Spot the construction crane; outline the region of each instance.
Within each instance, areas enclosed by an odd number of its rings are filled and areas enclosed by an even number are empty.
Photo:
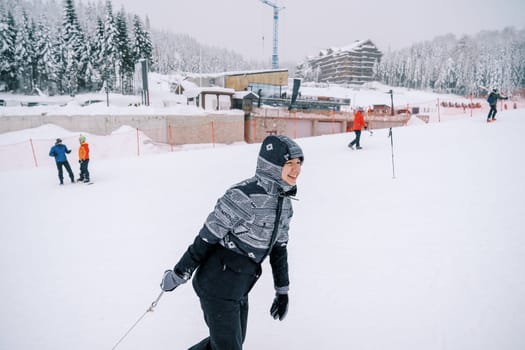
[[[267,0],[259,0],[263,3],[272,7],[273,9],[273,17],[274,21],[273,32],[273,39],[272,62],[272,69],[279,69],[278,56],[278,24],[279,12],[286,8],[283,6],[279,6],[274,0],[274,2]]]

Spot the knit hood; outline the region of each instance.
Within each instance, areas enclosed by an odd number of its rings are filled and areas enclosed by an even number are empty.
[[[281,191],[287,192],[291,191],[295,191],[296,187],[288,184],[282,180],[282,168],[287,161],[292,159],[299,158],[303,163],[304,157],[302,150],[298,144],[287,136],[281,135],[272,135],[265,138],[261,146],[259,153],[256,170],[256,176],[266,189],[273,193]]]

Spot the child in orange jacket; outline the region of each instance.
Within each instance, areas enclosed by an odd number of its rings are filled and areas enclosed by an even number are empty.
[[[78,153],[80,166],[80,177],[76,180],[79,182],[90,182],[90,175],[88,170],[89,158],[89,146],[86,142],[86,136],[80,135],[79,139],[80,145]]]
[[[360,139],[361,133],[362,128],[366,128],[366,124],[364,120],[364,116],[362,110],[360,109],[355,113],[354,117],[353,128],[352,128],[355,133],[355,137],[353,141],[352,141],[347,145],[352,149],[354,149],[354,145],[356,145],[356,149],[361,149],[360,143]]]

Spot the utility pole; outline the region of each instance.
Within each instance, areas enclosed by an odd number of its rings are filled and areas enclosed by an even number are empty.
[[[391,116],[394,116],[394,111],[393,96],[393,90],[391,89],[386,93],[389,93],[391,98]]]
[[[392,127],[390,127],[388,137],[390,138],[391,144],[391,148],[392,168],[392,178],[395,179],[395,174],[394,155],[393,140],[393,136]],[[391,89],[386,93],[390,94],[391,100],[391,116],[394,116],[394,112],[393,95],[393,90]]]
[[[106,97],[107,107],[109,107],[109,88],[107,84],[107,82],[105,79],[103,83],[103,88],[106,94]]]
[[[394,156],[394,151],[393,140],[393,136],[392,127],[390,127],[389,132],[388,138],[389,136],[391,143],[391,149],[392,167],[392,178],[395,179],[395,173]]]

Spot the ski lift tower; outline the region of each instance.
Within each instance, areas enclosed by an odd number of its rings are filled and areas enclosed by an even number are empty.
[[[278,5],[276,1],[264,0],[259,0],[263,3],[272,7],[273,9],[273,17],[274,21],[273,32],[273,40],[272,63],[272,69],[279,69],[278,58],[278,26],[279,12],[286,7]]]

